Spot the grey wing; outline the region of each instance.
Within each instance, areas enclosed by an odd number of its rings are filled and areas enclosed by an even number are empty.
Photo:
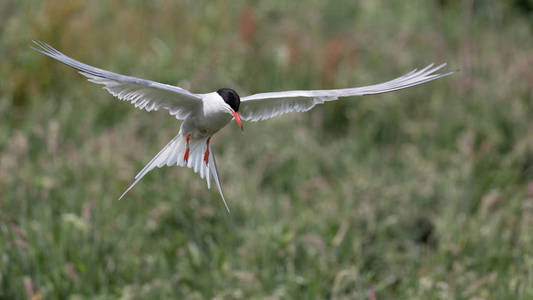
[[[343,97],[358,96],[390,92],[410,87],[431,81],[454,73],[454,71],[443,73],[434,73],[447,65],[445,63],[435,67],[432,64],[420,70],[414,70],[400,77],[383,83],[361,87],[341,89],[321,90],[301,90],[261,93],[248,96],[241,98],[241,103],[239,109],[240,118],[247,121],[259,121],[269,119],[290,112],[304,112],[312,109],[315,105],[320,104]]]
[[[87,77],[89,81],[103,85],[106,90],[114,96],[121,100],[130,102],[140,109],[144,109],[148,111],[163,109],[167,109],[170,114],[181,120],[185,119],[197,106],[201,104],[201,96],[190,92],[179,87],[119,74],[108,71],[91,66],[71,58],[65,55],[44,42],[36,41],[32,41],[36,47],[30,47],[34,50],[59,61],[78,70],[79,73]]]

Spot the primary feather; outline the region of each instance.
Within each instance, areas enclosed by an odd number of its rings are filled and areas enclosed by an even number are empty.
[[[65,55],[44,42],[32,41],[37,48],[31,47],[36,51],[48,56],[76,69],[91,82],[103,85],[106,90],[118,99],[132,103],[135,107],[149,111],[158,110],[162,108],[168,110],[170,114],[181,120],[187,118],[196,107],[201,104],[201,95],[195,94],[179,87],[119,74],[94,67],[71,58]]]
[[[361,87],[341,89],[321,90],[299,90],[275,92],[261,93],[248,96],[241,98],[240,112],[241,118],[246,121],[259,121],[269,119],[290,112],[304,112],[310,110],[316,105],[335,100],[341,97],[361,96],[364,95],[384,93],[402,89],[428,82],[454,73],[455,71],[445,73],[435,74],[435,72],[443,68],[447,64],[442,64],[436,67],[432,64],[419,71],[415,70],[395,79],[382,83]]]

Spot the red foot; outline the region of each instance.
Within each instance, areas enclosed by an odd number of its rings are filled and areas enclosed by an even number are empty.
[[[186,148],[186,151],[184,157],[185,162],[188,162],[189,154],[189,148]]]
[[[209,161],[209,152],[210,154],[209,149],[210,137],[206,140],[206,144],[207,146],[206,151],[204,155],[204,160],[207,165]]]
[[[189,154],[189,145],[190,135],[187,135],[186,138],[186,143],[187,141],[186,147],[186,151],[184,157],[185,162],[188,162]]]

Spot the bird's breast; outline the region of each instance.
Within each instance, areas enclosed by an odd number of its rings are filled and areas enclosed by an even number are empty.
[[[202,100],[202,106],[187,119],[186,119],[182,125],[182,131],[185,133],[189,133],[197,137],[204,137],[211,136],[222,128],[232,119],[232,115],[228,110],[227,105],[219,95],[215,93],[208,94],[205,94]]]
[[[198,127],[207,132],[211,134],[215,133],[222,128],[232,119],[231,115],[224,111],[205,111],[202,117],[198,121]]]

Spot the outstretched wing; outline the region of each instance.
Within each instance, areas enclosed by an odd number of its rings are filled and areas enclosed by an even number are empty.
[[[120,100],[127,101],[135,105],[135,107],[149,111],[162,109],[167,109],[170,114],[181,120],[185,119],[197,106],[201,104],[201,96],[197,95],[179,87],[119,74],[108,71],[91,66],[71,58],[65,55],[44,42],[36,41],[32,41],[36,47],[30,47],[34,50],[50,57],[78,70],[80,74],[85,76],[92,82],[103,85],[105,89]]]
[[[304,112],[312,109],[315,105],[320,104],[343,97],[359,96],[389,92],[406,88],[428,82],[454,73],[455,71],[444,73],[434,73],[447,65],[445,63],[434,68],[432,64],[418,71],[416,69],[402,76],[387,82],[361,87],[341,89],[321,90],[301,90],[261,93],[248,96],[241,98],[239,112],[241,119],[248,121],[259,121],[269,119],[290,112]]]

